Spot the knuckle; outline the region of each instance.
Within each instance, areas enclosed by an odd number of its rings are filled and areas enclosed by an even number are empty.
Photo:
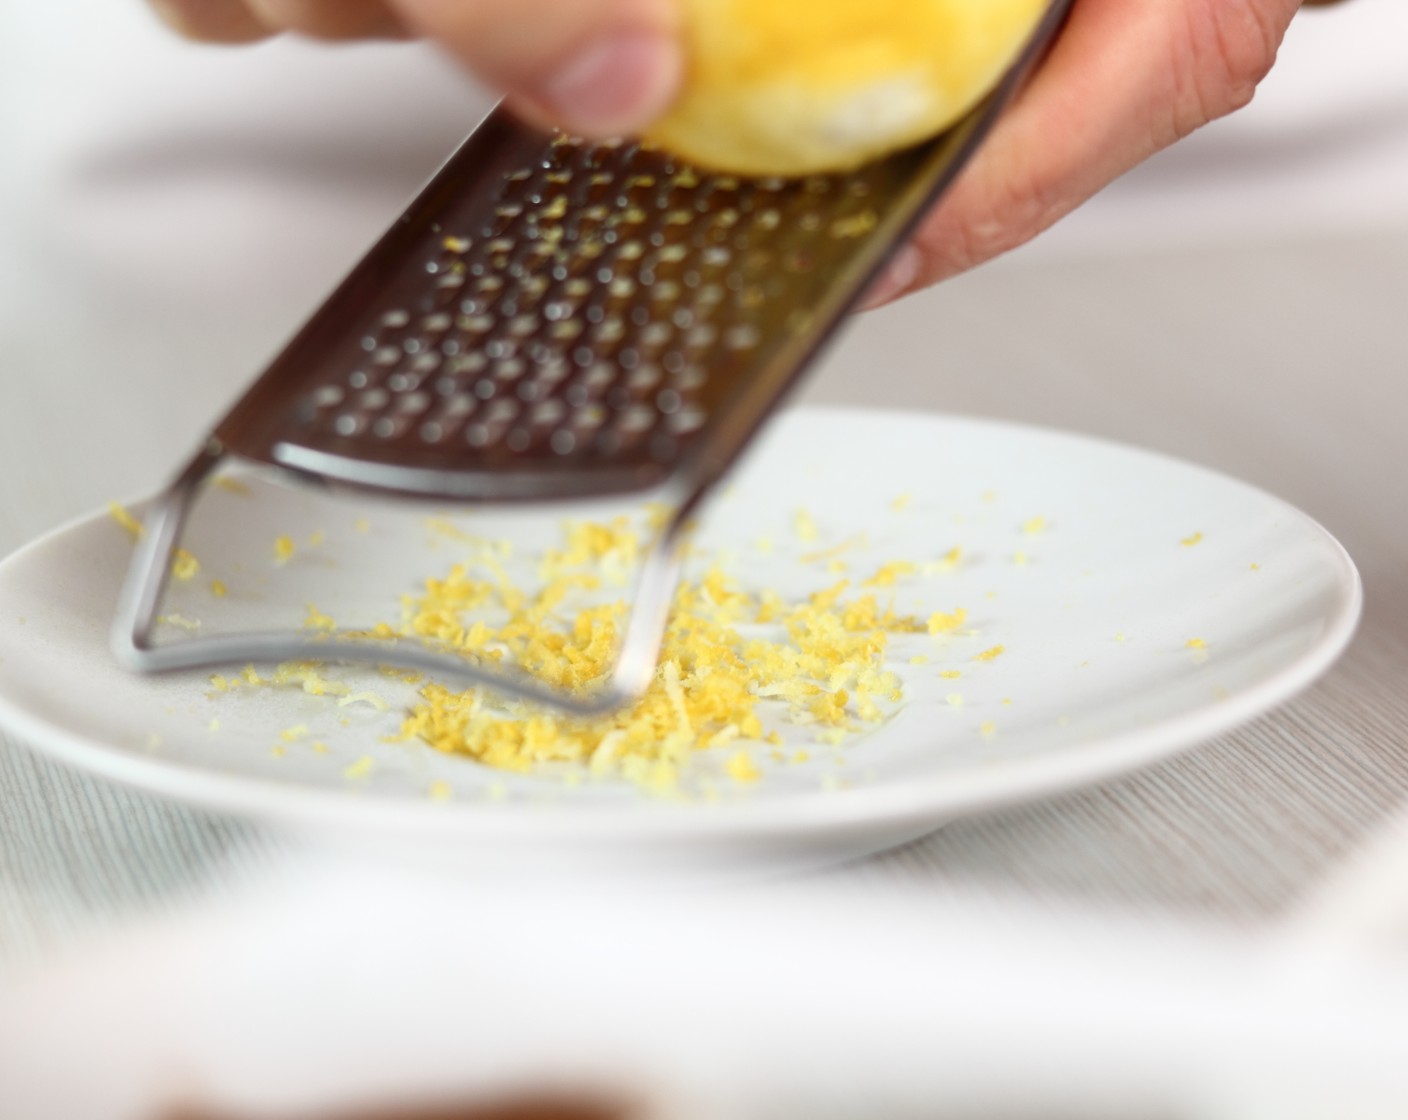
[[[1054,175],[1044,175],[1031,168],[1024,174],[1013,174],[1009,167],[1006,174],[965,183],[920,231],[915,240],[925,262],[920,274],[930,283],[969,270],[1025,244],[1071,209]]]
[[[1274,63],[1286,22],[1267,0],[1206,0],[1189,8],[1175,63],[1182,80],[1173,120],[1175,133],[1179,138],[1214,120],[1247,106]]]

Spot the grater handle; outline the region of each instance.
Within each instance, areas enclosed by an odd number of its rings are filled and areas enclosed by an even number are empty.
[[[130,670],[147,673],[205,668],[232,663],[262,663],[307,660],[396,665],[448,677],[468,687],[485,687],[506,698],[551,706],[578,716],[602,715],[637,700],[654,677],[683,560],[688,524],[696,501],[681,502],[644,553],[632,611],[615,665],[607,679],[587,696],[577,697],[543,686],[528,675],[484,670],[453,654],[414,645],[389,645],[383,641],[322,636],[315,640],[291,631],[251,631],[158,644],[153,635],[182,533],[202,486],[228,456],[213,440],[195,456],[151,506],[119,603],[111,644],[118,661]]]

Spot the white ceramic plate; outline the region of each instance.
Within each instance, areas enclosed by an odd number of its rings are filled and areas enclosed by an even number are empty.
[[[700,550],[724,558],[745,586],[802,595],[842,577],[800,557],[851,540],[837,558],[857,581],[888,560],[934,561],[959,546],[960,564],[902,578],[893,587],[897,610],[923,616],[964,606],[969,623],[958,635],[896,637],[890,649],[907,697],[893,718],[836,748],[813,745],[809,762],[776,764],[758,750],[765,777],[747,786],[719,777],[720,799],[682,803],[652,799],[620,780],[566,784],[560,776],[509,776],[419,745],[387,742],[415,690],[368,671],[337,671],[389,701],[388,711],[273,689],[214,696],[205,672],[142,679],[117,668],[108,652],[108,628],[132,541],[106,514],[96,514],[34,543],[0,565],[0,720],[37,749],[95,773],[202,806],[473,863],[582,859],[675,866],[685,861],[769,871],[820,865],[897,845],[980,809],[1062,791],[1148,764],[1254,717],[1306,686],[1340,654],[1356,625],[1361,595],[1356,570],[1339,544],[1306,516],[1254,488],[1184,463],[1083,437],[969,419],[854,410],[801,410],[779,418],[704,516]],[[188,532],[187,545],[206,565],[199,578],[177,586],[166,610],[206,629],[300,624],[310,602],[345,626],[394,617],[399,594],[454,562],[458,541],[428,523],[425,509],[349,503],[251,480],[249,494],[212,488]],[[514,538],[521,558],[556,540],[563,510],[477,511],[457,523],[477,535]],[[289,564],[273,564],[272,541],[285,533],[299,544]],[[818,534],[805,542],[795,530],[798,509],[810,511]],[[789,746],[806,744],[808,728],[786,728]],[[720,757],[700,757],[700,774],[720,773]],[[454,788],[447,802],[429,798],[436,781]],[[279,733],[301,723],[309,733],[287,744]],[[348,766],[371,758],[367,775],[349,779]],[[212,596],[208,576],[224,579],[229,595]],[[1000,658],[975,662],[975,654],[1001,644]]]

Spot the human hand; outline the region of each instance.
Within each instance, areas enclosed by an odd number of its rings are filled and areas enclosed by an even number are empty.
[[[1139,162],[1205,124],[1247,104],[1270,67],[1300,0],[1165,0],[1154,4],[1114,0],[1076,0],[1069,20],[1045,61],[950,192],[872,290],[866,304],[873,307],[968,269],[1026,242]],[[484,80],[505,91],[517,112],[540,124],[554,123],[586,136],[639,132],[666,109],[677,92],[683,71],[678,12],[670,0],[275,0],[150,0],[167,22],[191,38],[244,43],[289,30],[325,39],[423,36],[435,39]]]

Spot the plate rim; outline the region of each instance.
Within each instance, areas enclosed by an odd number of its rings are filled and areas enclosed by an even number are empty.
[[[218,813],[306,830],[393,831],[404,836],[529,839],[542,845],[569,840],[603,842],[646,837],[664,840],[772,838],[826,828],[934,820],[934,828],[955,817],[1058,795],[1119,777],[1191,750],[1266,713],[1303,691],[1335,663],[1354,637],[1363,609],[1363,581],[1348,551],[1318,520],[1271,492],[1223,472],[1166,453],[1068,429],[947,411],[840,405],[804,405],[784,409],[774,420],[864,415],[871,422],[960,425],[1091,446],[1163,464],[1239,490],[1276,508],[1311,530],[1327,548],[1336,575],[1335,596],[1324,631],[1308,649],[1255,685],[1189,711],[1140,728],[987,769],[921,777],[902,783],[818,791],[778,800],[700,805],[640,797],[629,810],[566,800],[528,804],[397,796],[372,799],[350,797],[345,790],[293,785],[263,778],[224,774],[163,758],[119,752],[106,743],[53,724],[0,691],[0,729],[26,750],[140,792]],[[0,559],[0,584],[8,569],[62,538],[108,515],[100,508],[72,517]],[[133,507],[151,499],[150,494],[121,503]]]

